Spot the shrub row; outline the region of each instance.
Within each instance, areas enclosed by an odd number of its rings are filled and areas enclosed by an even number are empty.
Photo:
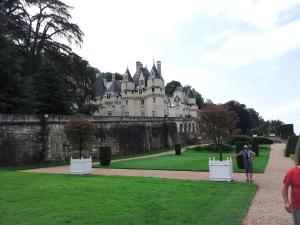
[[[229,139],[228,143],[232,145],[234,145],[238,142],[242,142],[247,144],[247,145],[255,143],[260,144],[258,145],[265,144],[273,144],[273,141],[270,139],[266,137],[256,137],[252,138],[248,136],[242,135],[234,135]]]
[[[212,143],[207,145],[202,145],[194,147],[193,150],[200,151],[206,150],[207,151],[215,152],[219,152],[217,144]],[[222,152],[229,152],[233,150],[233,146],[232,146],[228,144],[220,144]]]

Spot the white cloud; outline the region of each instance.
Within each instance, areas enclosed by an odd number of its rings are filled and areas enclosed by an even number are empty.
[[[200,61],[205,63],[209,63],[226,68],[234,68],[249,64],[257,60],[269,60],[277,57],[291,50],[295,49],[300,48],[300,19],[281,27],[277,27],[270,31],[258,33],[237,33],[226,40],[222,46],[218,49],[214,51],[208,53],[200,57]]]

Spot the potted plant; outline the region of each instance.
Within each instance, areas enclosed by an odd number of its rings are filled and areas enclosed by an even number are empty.
[[[82,118],[78,118],[71,120],[64,125],[64,132],[67,139],[76,151],[77,150],[79,154],[79,158],[75,158],[71,157],[70,164],[70,172],[76,174],[82,174],[91,173],[92,169],[92,161],[91,156],[88,158],[83,158],[83,150],[89,147],[89,142],[90,144],[93,140],[95,136],[96,126],[89,121]]]
[[[235,113],[231,111],[224,105],[219,105],[211,104],[201,109],[198,119],[198,123],[200,131],[216,145],[219,153],[219,160],[216,160],[215,157],[209,157],[209,164],[210,180],[221,181],[231,181],[233,177],[232,160],[230,157],[223,161],[222,148],[222,144],[224,140],[228,138],[236,126],[237,121],[237,117]]]

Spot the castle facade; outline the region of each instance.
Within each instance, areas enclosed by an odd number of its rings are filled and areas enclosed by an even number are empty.
[[[184,93],[181,86],[177,87],[172,97],[167,97],[165,93],[165,85],[161,70],[161,62],[157,60],[157,65],[153,64],[152,68],[150,72],[141,62],[136,62],[136,71],[133,78],[128,68],[123,76],[122,80],[116,80],[113,74],[112,79],[109,83],[103,76],[98,73],[95,84],[95,90],[96,104],[100,104],[100,110],[94,114],[100,116],[127,116],[150,117],[197,117],[197,112],[198,108],[196,104],[196,100],[191,89]]]

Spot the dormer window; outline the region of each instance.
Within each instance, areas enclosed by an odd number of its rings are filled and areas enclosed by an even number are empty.
[[[143,90],[144,89],[139,89],[139,94],[142,94]]]
[[[144,80],[140,80],[140,85],[144,85]]]
[[[110,99],[110,94],[107,94],[107,99]]]

